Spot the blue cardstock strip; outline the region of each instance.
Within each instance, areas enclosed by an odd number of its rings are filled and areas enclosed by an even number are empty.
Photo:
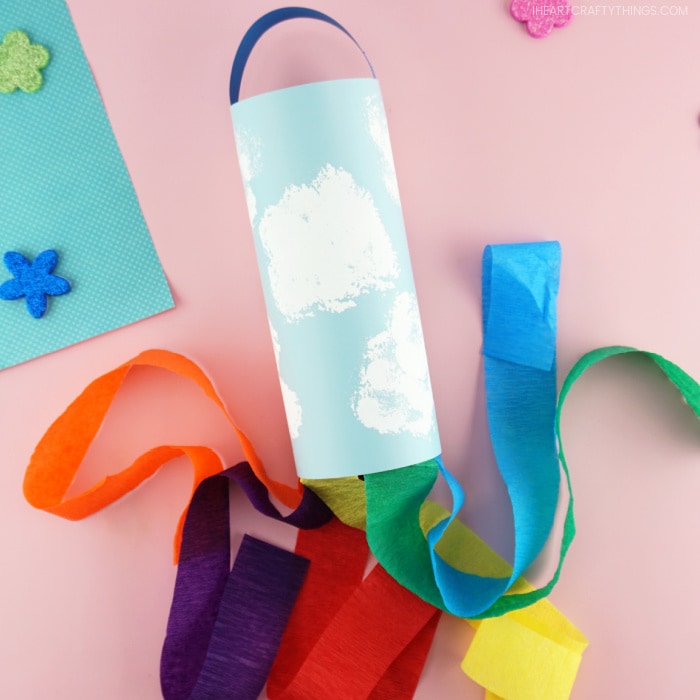
[[[325,22],[337,28],[349,37],[361,52],[367,61],[373,77],[375,77],[374,69],[366,54],[354,37],[339,23],[331,17],[313,9],[301,7],[283,7],[269,12],[258,19],[247,31],[240,43],[232,65],[229,87],[230,104],[233,105],[239,101],[241,84],[245,67],[253,49],[261,37],[271,28],[283,22],[293,19],[312,19]]]

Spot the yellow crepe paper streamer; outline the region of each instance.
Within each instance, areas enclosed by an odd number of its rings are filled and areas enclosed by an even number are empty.
[[[345,477],[321,479],[300,479],[301,483],[316,493],[333,512],[340,521],[351,527],[366,530],[366,500],[363,480],[355,476]]]
[[[569,698],[578,670],[583,652],[588,644],[587,639],[559,610],[545,598],[530,606],[510,612],[500,617],[468,621],[476,633],[461,665],[462,671],[488,691],[486,697],[508,700],[564,700]],[[456,519],[447,530],[438,547],[438,553],[453,566],[467,572],[484,571],[490,576],[507,576],[511,566],[472,531]],[[426,501],[421,511],[421,527],[425,533],[433,525],[446,517],[447,511],[437,503]],[[534,589],[522,576],[512,587],[510,593],[525,593]]]

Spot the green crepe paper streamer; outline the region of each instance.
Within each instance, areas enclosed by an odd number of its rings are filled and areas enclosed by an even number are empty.
[[[487,611],[476,619],[503,614],[511,610],[527,606],[548,595],[557,583],[562,569],[565,558],[576,532],[574,517],[574,501],[570,476],[565,456],[561,434],[561,415],[565,401],[572,387],[585,371],[599,362],[610,357],[627,354],[638,354],[649,358],[659,367],[680,392],[697,417],[700,418],[700,385],[681,368],[658,354],[625,346],[607,346],[586,353],[576,362],[568,374],[562,386],[559,397],[556,415],[556,433],[559,445],[559,457],[566,479],[569,496],[569,501],[565,517],[558,566],[550,582],[533,592],[504,596]]]
[[[444,611],[445,607],[434,581],[428,546],[419,523],[420,509],[438,474],[437,461],[432,461],[390,472],[373,474],[365,476],[365,487],[367,499],[367,528],[369,545],[381,563],[399,582],[420,597]],[[549,582],[540,588],[529,592],[502,596],[488,610],[472,619],[481,619],[498,616],[530,605],[549,595],[559,579],[565,558],[576,533],[574,514],[574,500],[570,475],[564,452],[561,434],[561,414],[567,397],[572,387],[585,371],[599,362],[611,357],[628,354],[638,354],[650,358],[677,388],[697,417],[700,418],[700,385],[680,367],[658,354],[625,346],[608,346],[591,351],[580,358],[571,369],[562,386],[556,412],[556,434],[559,446],[559,458],[565,475],[569,498],[565,518],[557,568]],[[406,529],[406,522],[416,525]]]
[[[448,612],[434,577],[429,545],[424,536],[420,524],[420,510],[438,476],[438,460],[429,460],[409,467],[365,475],[366,511],[367,538],[370,549],[380,563],[394,579],[427,602]]]

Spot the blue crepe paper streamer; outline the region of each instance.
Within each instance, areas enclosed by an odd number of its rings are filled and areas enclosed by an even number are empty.
[[[459,571],[443,560],[435,550],[439,540],[464,503],[463,489],[438,458],[439,471],[449,486],[453,500],[452,514],[428,531],[427,536],[435,578],[446,609],[456,615],[469,618],[483,615],[510,587],[536,558],[546,542],[552,527],[558,499],[560,475],[555,436],[556,386],[556,302],[558,293],[561,252],[558,242],[487,246],[483,258],[483,350],[488,421],[494,453],[512,504],[515,533],[514,561],[511,578],[484,577]]]

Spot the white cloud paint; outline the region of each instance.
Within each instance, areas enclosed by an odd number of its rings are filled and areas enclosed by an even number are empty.
[[[368,340],[364,357],[364,364],[360,372],[359,386],[352,399],[352,407],[355,415],[362,424],[383,434],[395,434],[405,432],[418,436],[427,436],[434,427],[434,412],[427,360],[416,298],[414,294],[405,292],[398,295],[390,311],[386,330]]]
[[[279,202],[265,210],[258,229],[261,241],[269,259],[268,272],[272,294],[278,308],[289,322],[313,315],[317,311],[340,313],[355,306],[357,297],[373,290],[386,290],[392,288],[399,273],[398,259],[369,192],[357,185],[349,171],[326,164],[309,185],[287,187]]]

